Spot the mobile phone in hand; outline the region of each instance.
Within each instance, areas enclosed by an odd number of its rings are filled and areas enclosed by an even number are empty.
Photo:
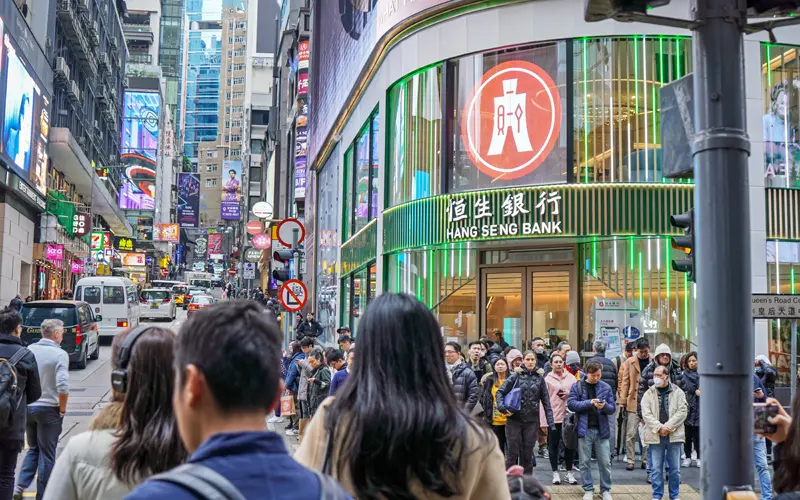
[[[765,403],[753,403],[754,427],[754,432],[757,434],[774,434],[777,430],[777,426],[769,422],[769,418],[777,416],[778,412],[778,407],[773,405],[768,407]]]

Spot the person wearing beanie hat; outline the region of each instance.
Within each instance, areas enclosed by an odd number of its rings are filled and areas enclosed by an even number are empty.
[[[671,350],[667,344],[663,343],[657,346],[654,358],[642,372],[639,382],[637,407],[639,411],[639,418],[642,419],[641,408],[641,402],[644,395],[647,391],[654,383],[654,375],[656,367],[663,366],[666,368],[669,375],[670,382],[680,388],[682,388],[682,372],[677,359],[673,359]],[[648,483],[650,478],[648,475]]]
[[[512,348],[506,356],[506,359],[509,371],[513,371],[514,369],[520,367],[523,361],[523,356],[521,352],[517,349]]]
[[[580,356],[577,351],[570,351],[566,353],[565,363],[568,371],[574,375],[578,381],[580,379],[580,375],[581,361]]]

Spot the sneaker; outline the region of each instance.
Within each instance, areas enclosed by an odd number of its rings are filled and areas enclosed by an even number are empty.
[[[12,500],[23,500],[23,492],[19,491],[15,491],[13,494]]]
[[[629,471],[633,471],[634,469],[634,464],[632,463],[628,463],[626,466],[626,470]]]
[[[652,484],[652,480],[649,474],[648,473],[646,477],[646,481],[648,484]]]
[[[286,430],[285,434],[288,436],[297,436],[298,434],[299,433],[295,430],[291,428],[287,430]]]
[[[276,416],[273,416],[268,419],[268,423],[277,424],[282,423],[285,421],[284,418]]]
[[[579,464],[575,463],[573,466],[573,471],[578,472],[580,471]]]
[[[560,485],[561,484],[561,480],[560,475],[558,472],[553,472],[552,484],[556,485]]]
[[[559,464],[558,469],[560,471],[566,471],[566,468],[564,464],[562,463],[563,464]]]
[[[594,491],[585,491],[584,496],[583,494],[582,500],[592,500],[593,498]]]
[[[643,461],[641,464],[641,469],[646,470],[647,468],[647,463]]]
[[[701,466],[701,462],[699,459],[695,461],[695,466],[698,468],[702,467]]]
[[[577,485],[578,483],[573,473],[571,471],[567,473],[567,478],[566,480],[568,484],[573,485]]]
[[[602,500],[613,500],[613,498],[610,493],[610,491],[604,491],[602,494]]]
[[[549,459],[549,452],[547,448],[540,448],[539,451],[539,456],[546,459]]]
[[[686,458],[681,462],[681,466],[684,467],[690,467],[692,464],[692,460],[688,458]]]
[[[622,461],[628,462],[626,461],[628,461],[627,454],[627,453],[623,455]]]

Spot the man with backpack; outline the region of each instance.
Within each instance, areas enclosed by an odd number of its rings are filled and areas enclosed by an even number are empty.
[[[254,302],[219,303],[197,313],[182,326],[175,345],[175,390],[173,405],[180,435],[190,455],[186,464],[166,473],[152,477],[127,496],[126,500],[190,500],[220,498],[251,500],[268,498],[273,500],[314,499],[324,498],[334,500],[350,498],[330,476],[319,474],[302,466],[290,456],[281,436],[265,429],[265,418],[278,406],[283,391],[280,366],[282,337],[276,321],[267,315]]]
[[[22,330],[22,317],[16,309],[6,308],[0,312],[0,500],[11,500],[14,492],[15,482],[15,472],[18,456],[24,445],[27,405],[38,400],[41,395],[41,388],[37,364],[34,354],[26,348],[20,337]]]

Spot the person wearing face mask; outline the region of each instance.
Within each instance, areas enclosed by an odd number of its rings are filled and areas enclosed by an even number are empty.
[[[567,401],[567,408],[578,415],[576,428],[579,441],[578,449],[583,480],[584,500],[593,500],[594,486],[591,471],[591,457],[594,450],[598,467],[602,500],[613,500],[610,491],[612,486],[611,469],[609,416],[615,412],[614,395],[609,385],[602,381],[602,366],[596,359],[586,362],[584,379],[572,386]]]
[[[630,341],[625,344],[625,348],[622,354],[616,357],[612,361],[618,371],[617,390],[615,394],[617,403],[617,428],[618,430],[616,443],[612,443],[616,448],[616,452],[611,453],[614,457],[623,453],[626,439],[627,429],[627,413],[619,403],[622,401],[621,394],[622,381],[625,376],[625,361],[633,356],[636,344],[636,341]]]
[[[566,415],[566,406],[567,398],[576,380],[565,368],[565,362],[559,353],[554,353],[550,361],[552,370],[545,378],[555,425],[555,430],[549,434],[549,458],[553,475],[553,484],[561,484],[561,477],[558,471],[559,448],[562,441],[562,434],[563,422]],[[566,467],[566,482],[573,485],[578,484],[572,472],[575,451],[565,447],[564,460]],[[540,422],[546,422],[544,409],[540,407]]]
[[[650,475],[654,500],[661,500],[664,494],[664,484],[665,464],[668,469],[669,499],[678,500],[680,481],[680,454],[685,438],[684,423],[688,414],[688,406],[684,392],[675,384],[670,381],[669,367],[665,365],[659,365],[654,369],[653,384],[644,394],[640,406],[644,427],[641,439],[649,446],[650,464]]]
[[[649,350],[650,346],[648,339],[642,337],[636,341],[636,354],[627,359],[623,365],[624,375],[621,386],[619,404],[626,412],[627,423],[626,428],[626,447],[627,463],[626,470],[633,471],[635,460],[635,446],[638,439],[638,428],[640,420],[638,413],[638,390],[639,382],[642,373],[652,360]],[[641,469],[647,469],[647,445],[642,443],[641,454],[642,458]]]
[[[535,337],[531,343],[532,349],[536,355],[537,361],[536,365],[538,369],[539,368],[544,369],[544,366],[548,363],[549,359],[548,353],[546,352],[544,339],[540,337]]]
[[[506,466],[510,467],[518,462],[523,468],[526,474],[532,473],[533,467],[533,450],[537,440],[537,435],[540,425],[540,404],[543,409],[547,425],[551,432],[555,430],[555,426],[547,388],[543,378],[536,371],[536,354],[532,351],[527,351],[524,356],[522,365],[514,369],[512,374],[497,391],[496,398],[498,409],[501,413],[509,414],[506,425],[506,435],[508,442],[508,453],[506,459]],[[505,398],[514,389],[518,389],[520,393],[519,409],[513,409],[506,406]]]
[[[682,463],[682,467],[689,467],[692,463],[692,448],[697,453],[696,467],[700,467],[699,425],[700,413],[700,399],[699,376],[697,369],[697,353],[693,351],[687,354],[685,362],[686,369],[682,373],[682,389],[685,394],[688,406],[688,414],[684,425],[686,436],[684,447],[684,453],[686,457]]]
[[[457,342],[452,341],[445,344],[445,361],[448,375],[451,381],[456,398],[464,407],[467,413],[471,413],[477,404],[478,398],[478,384],[474,373],[465,362],[460,359],[461,347]]]
[[[468,363],[471,369],[475,373],[476,380],[480,381],[484,376],[492,373],[491,364],[484,359],[485,353],[483,345],[478,339],[469,343],[468,358]]]
[[[523,357],[522,353],[518,350],[512,348],[507,354],[505,358],[510,371],[520,367],[523,362]]]
[[[680,386],[682,379],[682,374],[678,360],[673,359],[671,351],[668,345],[662,343],[656,348],[655,357],[642,372],[639,383],[638,394],[639,403],[646,391],[653,383],[655,369],[659,366],[664,366],[667,370],[671,383]]]
[[[569,351],[561,357],[565,360],[566,369],[576,380],[580,380],[583,376],[583,372],[581,370],[581,366],[580,355],[575,351]]]

